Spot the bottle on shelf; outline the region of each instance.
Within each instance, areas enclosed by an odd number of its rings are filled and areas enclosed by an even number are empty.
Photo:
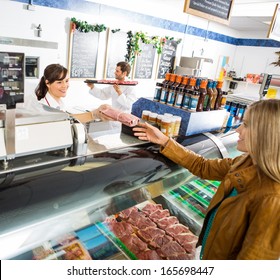
[[[166,83],[163,84],[163,87],[161,92],[160,103],[166,104],[170,88],[172,87],[175,82],[176,78],[176,74],[174,74],[170,73],[170,80]]]
[[[222,128],[220,132],[224,132],[224,133],[228,131],[231,128],[227,128],[227,124],[230,116],[231,103],[233,102],[227,101],[226,100],[226,104],[224,108],[225,109],[225,113],[224,120],[222,126]]]
[[[210,110],[216,110],[219,108],[216,109],[215,106],[218,94],[217,87],[216,89],[217,83],[217,81],[213,81],[212,86],[212,90],[213,92],[212,97],[210,103]]]
[[[234,120],[235,117],[238,109],[238,103],[234,102],[231,102],[229,114],[229,116],[226,127],[230,129],[233,126]]]
[[[154,93],[153,101],[158,102],[160,101],[161,93],[163,85],[163,83],[158,83],[160,82],[156,83],[156,85]]]
[[[182,106],[182,102],[184,97],[185,91],[184,91],[187,86],[189,79],[189,77],[187,76],[182,78],[182,81],[180,85],[177,90],[176,96],[175,98],[174,107],[179,108],[183,107]]]
[[[174,105],[175,100],[177,91],[182,81],[182,77],[181,75],[177,75],[176,78],[175,82],[170,89],[168,95],[166,104],[172,106]]]
[[[160,102],[162,103],[161,99],[162,100],[164,100],[165,97],[166,87],[170,81],[171,73],[166,73],[165,78],[162,83],[161,95],[159,101]]]
[[[188,84],[184,90],[184,95],[182,103],[182,109],[187,110],[190,108],[190,102],[192,94],[193,93],[196,82],[196,78],[194,77],[190,77]]]
[[[166,73],[165,76],[165,78],[162,82],[163,86],[168,83],[169,83],[171,75],[171,73]]]
[[[217,88],[217,96],[216,100],[215,107],[214,106],[215,110],[216,110],[220,109],[221,105],[221,101],[223,93],[222,89],[223,83],[223,81],[217,81],[216,90]]]
[[[199,91],[195,88],[194,89],[191,93],[189,104],[189,106],[188,110],[192,112],[196,112],[197,110],[198,103],[200,95]]]
[[[206,86],[207,88],[207,81],[208,83],[207,79],[197,79],[196,86],[197,87],[199,87],[198,91],[199,93],[199,98],[197,106],[197,110],[195,111],[199,112],[203,111],[204,100],[207,93]]]
[[[242,103],[239,103],[237,106],[237,110],[235,116],[234,122],[233,123],[233,127],[237,127],[242,121],[247,105]]]
[[[227,98],[228,92],[224,91],[222,91],[222,97],[220,103],[220,109],[223,109],[225,106]]]
[[[211,102],[213,98],[213,91],[212,87],[213,83],[213,80],[209,79],[207,85],[206,89],[206,93],[203,104],[203,111],[210,111],[210,108]]]

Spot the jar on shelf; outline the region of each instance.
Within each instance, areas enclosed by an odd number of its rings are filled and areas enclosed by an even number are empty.
[[[142,117],[141,115],[142,120],[147,121],[149,120],[149,114],[152,112],[148,110],[143,110],[142,113]]]
[[[160,127],[161,132],[167,136],[171,135],[170,134],[171,128],[171,118],[167,116],[166,116],[162,118],[161,123],[161,129]]]

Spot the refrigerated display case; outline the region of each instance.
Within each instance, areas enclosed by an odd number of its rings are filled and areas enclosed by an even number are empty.
[[[64,164],[58,171],[57,167],[51,174],[41,172],[44,166],[33,164],[32,169],[24,170],[24,159],[22,159],[22,167],[19,178],[0,190],[1,203],[0,208],[0,231],[1,259],[139,259],[150,259],[158,256],[146,254],[148,250],[156,248],[147,241],[143,243],[143,252],[135,254],[132,247],[114,233],[110,225],[111,221],[121,222],[126,220],[119,214],[128,209],[137,208],[137,212],[142,212],[146,204],[160,205],[169,215],[178,219],[178,223],[189,229],[194,236],[198,236],[206,208],[214,192],[215,187],[219,182],[204,182],[197,178],[188,171],[174,163],[159,153],[159,146],[147,142],[143,142],[132,136],[119,134],[94,137],[89,141],[95,143],[100,149],[88,154],[83,164],[79,165]],[[182,137],[176,140],[195,152],[210,158],[214,157],[235,156],[235,145],[237,137],[236,132],[230,132],[226,134],[212,134],[208,133]],[[114,140],[114,136],[123,144],[107,148]],[[33,175],[24,177],[25,172]],[[14,172],[20,172],[18,167]],[[140,236],[136,235],[134,242]],[[161,255],[162,260],[166,258]]]

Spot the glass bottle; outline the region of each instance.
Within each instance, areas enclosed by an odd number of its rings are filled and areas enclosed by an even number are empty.
[[[167,103],[165,104],[172,106],[173,106],[175,101],[176,95],[176,93],[182,81],[182,77],[181,75],[177,75],[176,78],[175,82],[170,89],[168,95],[167,99]]]
[[[213,97],[213,90],[212,88],[213,82],[214,81],[209,79],[207,83],[206,92],[207,92],[204,99],[203,106],[203,111],[209,111],[210,109],[211,102]]]
[[[218,110],[221,106],[221,101],[223,93],[222,91],[223,81],[218,81],[216,86],[217,92],[217,97],[215,105],[215,110]]]
[[[160,103],[166,104],[167,99],[168,95],[169,88],[173,83],[174,81],[171,80],[171,75],[172,75],[171,73],[167,73],[166,76],[165,81],[164,79],[163,86],[161,92]]]
[[[164,84],[161,92],[160,103],[166,104],[167,102],[169,91],[175,82],[176,78],[176,74],[171,74],[170,72],[170,79],[168,83]]]
[[[220,109],[223,109],[225,106],[228,93],[229,92],[223,91],[222,92],[222,97],[220,103]]]
[[[188,83],[189,79],[189,78],[187,75],[185,78],[184,76],[180,85],[177,89],[176,97],[175,98],[174,107],[179,108],[183,107],[182,106],[182,103],[184,96],[185,93],[184,90],[186,87]]]
[[[210,104],[210,110],[218,110],[215,107],[216,102],[218,94],[217,87],[216,89],[217,83],[217,81],[213,81],[212,86],[212,92],[213,90],[212,98]]]
[[[199,112],[203,111],[204,100],[207,93],[206,86],[207,88],[207,81],[208,83],[207,79],[200,79],[200,80],[199,84],[197,80],[196,86],[198,87],[198,83],[199,85],[199,91],[198,89],[199,94],[199,98],[197,106],[197,110],[195,111]]]
[[[234,121],[233,126],[234,127],[240,126],[239,125],[241,122],[246,108],[246,104],[240,103],[237,106],[237,110]]]
[[[234,122],[234,118],[235,118],[238,107],[238,103],[236,102],[231,102],[230,110],[229,112],[229,116],[226,127],[229,128],[231,128],[232,127]]]
[[[190,77],[189,82],[185,89],[184,90],[184,97],[182,103],[182,109],[188,110],[190,106],[190,101],[192,93],[193,93],[196,82],[196,78],[194,77]]]
[[[198,91],[195,89],[194,89],[191,94],[189,104],[188,110],[192,112],[196,112],[198,104],[199,96],[199,91]]]
[[[166,73],[165,78],[162,82],[163,86],[167,84],[168,83],[169,83],[171,75],[171,73]]]
[[[161,93],[163,85],[163,83],[158,83],[160,82],[156,83],[156,87],[154,93],[153,101],[158,102],[160,101]]]

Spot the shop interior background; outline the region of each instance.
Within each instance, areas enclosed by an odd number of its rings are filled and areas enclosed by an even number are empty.
[[[243,27],[241,18],[235,17],[233,22],[238,29],[201,18],[190,15],[183,12],[184,0],[165,1],[159,0],[144,0],[136,5],[130,1],[121,0],[117,1],[87,1],[81,0],[59,1],[52,0],[32,1],[22,1],[0,0],[1,9],[0,42],[0,51],[19,52],[24,52],[26,56],[39,57],[39,69],[38,78],[26,78],[25,85],[25,94],[33,94],[45,67],[51,63],[60,63],[68,67],[70,19],[74,17],[92,24],[103,24],[112,29],[119,28],[123,31],[140,31],[145,32],[149,35],[166,36],[181,38],[182,42],[178,46],[176,62],[177,65],[181,56],[198,56],[212,59],[214,63],[204,63],[201,76],[216,79],[221,57],[229,57],[227,71],[235,70],[237,75],[242,77],[249,73],[265,73],[280,74],[280,68],[270,64],[279,59],[275,52],[279,51],[280,43],[266,38],[269,28],[269,24],[259,26],[260,22],[255,21],[256,30],[245,28],[246,22]],[[102,102],[88,94],[88,88],[82,79],[76,80],[72,79],[66,100],[70,104],[79,105],[88,109],[95,108]],[[100,34],[97,67],[97,78],[102,80],[105,66],[106,44],[106,32]],[[137,89],[138,97],[152,97],[157,79],[148,80],[140,80]],[[249,14],[249,11],[257,9],[256,1],[241,1],[235,0],[233,9],[232,16],[241,15],[237,9],[239,2],[246,2],[241,10]],[[265,1],[269,8],[262,10],[263,17],[267,13],[272,11],[272,16],[277,1]],[[8,44],[7,38],[19,38],[19,45]],[[42,30],[39,38],[37,28],[40,24]],[[25,45],[21,41],[28,40],[31,44]],[[32,9],[27,8],[31,3]],[[246,17],[252,22],[252,18]]]

